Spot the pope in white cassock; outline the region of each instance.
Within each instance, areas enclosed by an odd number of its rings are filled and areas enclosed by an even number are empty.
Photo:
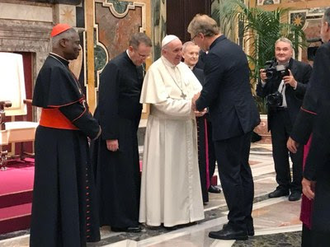
[[[144,148],[139,221],[151,226],[158,226],[162,224],[167,227],[189,223],[204,219],[204,214],[198,166],[198,158],[197,135],[195,116],[191,106],[191,100],[194,95],[201,91],[202,87],[198,80],[188,66],[181,62],[182,52],[182,42],[175,35],[167,35],[162,42],[162,56],[151,65],[145,77],[141,94],[140,102],[150,104],[150,113],[147,124]]]

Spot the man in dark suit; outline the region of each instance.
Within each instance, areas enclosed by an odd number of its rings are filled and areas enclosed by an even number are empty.
[[[260,121],[259,114],[251,92],[249,81],[249,69],[247,59],[245,54],[239,46],[228,40],[225,36],[221,34],[215,20],[206,15],[196,15],[190,23],[188,29],[193,41],[202,49],[209,52],[205,59],[204,69],[205,83],[202,92],[194,97],[192,101],[192,106],[199,110],[209,107],[210,116],[213,128],[212,132],[221,183],[229,211],[228,218],[229,222],[219,231],[209,233],[209,237],[220,239],[229,239],[246,240],[249,235],[254,235],[253,219],[251,215],[254,193],[254,185],[251,170],[248,162],[249,158],[250,144],[251,134],[254,127],[258,125]]]
[[[302,163],[303,157],[303,149],[301,146],[295,154],[291,153],[290,154],[293,165],[293,173],[292,180],[290,174],[289,153],[286,144],[294,122],[302,103],[307,86],[312,70],[311,65],[297,61],[292,58],[293,52],[293,47],[290,40],[282,37],[275,42],[275,59],[270,66],[277,69],[282,67],[281,72],[263,69],[260,70],[260,79],[257,86],[257,95],[261,97],[266,97],[268,109],[268,128],[272,134],[273,156],[276,174],[276,180],[278,184],[277,188],[267,196],[271,198],[287,196],[291,190],[289,201],[295,201],[301,198]],[[282,100],[276,100],[282,98]]]
[[[295,122],[293,129],[287,144],[288,149],[292,152],[297,152],[298,147],[306,144],[312,132],[312,140],[304,171],[302,183],[304,195],[311,200],[314,199],[312,211],[312,217],[311,232],[307,234],[303,234],[303,242],[309,242],[311,246],[328,246],[330,241],[330,141],[329,127],[330,123],[330,102],[329,98],[330,92],[330,84],[329,84],[330,70],[330,7],[325,12],[321,22],[321,38],[324,44],[318,48],[314,61],[313,72],[310,81],[310,85],[307,91],[303,104]]]

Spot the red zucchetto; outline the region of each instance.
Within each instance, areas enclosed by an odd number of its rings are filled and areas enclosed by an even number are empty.
[[[65,31],[66,31],[72,28],[72,27],[67,24],[60,24],[62,23],[55,25],[52,30],[51,33],[51,37],[54,37]]]

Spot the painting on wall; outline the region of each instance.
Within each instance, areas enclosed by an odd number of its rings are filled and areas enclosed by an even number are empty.
[[[281,2],[281,0],[257,0],[257,5],[265,5],[280,4]]]

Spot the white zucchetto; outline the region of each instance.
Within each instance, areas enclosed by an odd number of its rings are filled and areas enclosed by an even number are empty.
[[[173,35],[167,35],[163,38],[162,43],[162,48],[168,44],[169,43],[173,41],[174,40],[179,39],[177,36]]]

